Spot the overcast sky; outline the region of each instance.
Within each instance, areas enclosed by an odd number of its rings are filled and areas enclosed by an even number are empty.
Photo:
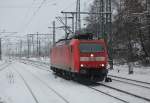
[[[51,31],[47,27],[52,25],[52,21],[55,20],[55,17],[62,14],[60,12],[61,10],[66,11],[75,11],[76,1],[77,0],[0,0],[0,32],[5,31],[19,32],[18,33],[18,35],[24,35],[28,33],[37,33],[35,32],[46,33]],[[81,0],[82,11],[83,10],[88,10],[88,5],[93,1],[91,0]]]

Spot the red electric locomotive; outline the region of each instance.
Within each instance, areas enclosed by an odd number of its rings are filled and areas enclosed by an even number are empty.
[[[51,60],[51,69],[57,74],[65,76],[71,78],[76,78],[83,77],[96,81],[103,81],[105,77],[107,77],[108,70],[106,68],[107,66],[108,56],[105,43],[104,40],[100,39],[101,40],[93,40],[92,37],[93,39],[92,35],[88,34],[89,35],[76,35],[73,37],[69,39],[59,40],[51,50],[50,56]]]

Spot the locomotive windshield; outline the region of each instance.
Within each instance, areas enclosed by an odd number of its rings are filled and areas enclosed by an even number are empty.
[[[80,52],[84,52],[82,53],[87,52],[87,53],[92,52],[100,52],[104,51],[104,47],[102,45],[98,44],[93,44],[95,43],[92,44],[88,43],[90,44],[84,43],[82,44],[80,44]]]

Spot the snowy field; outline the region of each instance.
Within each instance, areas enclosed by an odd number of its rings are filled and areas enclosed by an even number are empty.
[[[134,73],[131,75],[129,75],[128,72],[128,66],[126,65],[117,65],[119,66],[114,66],[114,70],[111,70],[110,69],[109,74],[116,76],[123,77],[131,79],[143,81],[148,82],[150,83],[150,67],[136,66],[135,65],[133,69]]]
[[[28,64],[25,64],[18,61],[14,61],[12,62],[7,62],[6,63],[5,69],[1,70],[0,73],[0,103],[124,103],[121,101],[117,100],[102,93],[97,92],[85,86],[80,84],[73,81],[68,81],[63,79],[59,77],[54,76],[52,72],[50,71],[46,71],[38,69],[35,67]],[[115,66],[115,69],[109,73],[109,74],[138,80],[150,82],[150,70],[148,69],[134,68],[135,71],[133,75],[128,75],[127,67],[125,66]],[[128,103],[149,103],[144,101],[136,99],[132,99],[131,97],[124,95],[123,95],[125,99],[130,102]],[[111,94],[118,96],[122,96],[122,94],[108,90],[105,87],[97,86],[98,89],[106,91]],[[116,86],[117,82],[114,81],[110,83],[106,83],[109,85]],[[121,87],[125,89],[129,88],[122,85],[124,84],[120,84],[120,87],[118,84],[118,88]],[[0,70],[4,65],[2,64],[6,62],[4,62],[0,62]],[[150,98],[150,94],[147,90],[147,92],[145,96]],[[118,69],[120,69],[120,71],[118,74]],[[140,91],[137,92],[140,93]]]

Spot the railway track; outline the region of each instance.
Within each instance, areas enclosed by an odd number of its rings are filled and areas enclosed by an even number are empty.
[[[38,65],[38,64],[46,66],[49,66],[49,63],[44,62],[40,61],[36,61],[27,59],[22,59],[22,61],[27,62],[33,63]]]
[[[111,80],[113,80],[125,83],[137,86],[148,89],[150,89],[150,83],[136,80],[130,79],[125,78],[111,75],[107,75],[113,79]]]
[[[115,96],[111,95],[110,94],[99,90],[91,87],[89,85],[88,88],[92,89],[102,94],[104,94],[115,99],[120,101],[124,103],[130,103],[127,101],[122,99]],[[42,65],[38,65],[33,63],[31,64],[29,64],[39,69],[46,70],[41,67],[38,67]]]
[[[16,74],[20,74],[19,75],[23,81],[25,85],[29,91],[33,98],[36,103],[39,103],[38,99],[36,97],[31,88],[27,82],[24,78],[21,73],[14,68],[14,70],[18,73]]]
[[[8,62],[3,62],[5,63],[1,63],[0,66],[1,67],[7,63]]]
[[[49,89],[52,91],[59,97],[66,103],[69,103],[69,101],[58,92],[50,86],[44,81],[41,79],[36,75],[30,71],[29,70],[25,70],[27,71],[35,78],[41,82],[43,84]]]
[[[26,60],[22,60],[24,61],[20,61],[25,64],[29,64],[35,67],[37,67],[37,69],[41,69],[47,71],[51,71],[49,68],[49,64],[48,66],[47,64],[42,62],[29,60],[30,61]],[[44,69],[43,67],[48,68],[48,69]],[[39,68],[40,67],[42,68]]]
[[[120,98],[116,96],[110,94],[106,92],[100,90],[93,87],[87,86],[88,88],[93,89],[93,90],[106,95],[111,97],[124,103],[131,103],[126,100]]]
[[[123,93],[131,96],[137,98],[137,99],[141,99],[149,103],[150,102],[150,98],[146,98],[146,97],[141,96],[129,92],[124,90],[120,89],[107,85],[103,83],[98,83],[100,86],[106,87],[106,88],[112,89],[112,90],[118,91],[118,92]],[[90,87],[91,89],[95,89],[96,91],[99,91],[99,89],[97,89],[95,87]],[[88,87],[89,87],[89,86]],[[127,101],[126,101],[127,102]],[[128,103],[129,103],[129,102]]]
[[[2,71],[8,67],[11,63],[12,62],[6,62],[1,65],[0,66],[0,71]]]
[[[38,80],[43,84],[49,89],[52,91],[66,103],[69,103],[69,101],[58,92],[50,86],[44,81],[41,79],[36,75],[30,71],[26,69],[26,71],[28,71],[32,76]],[[26,61],[22,63],[33,65],[31,66],[33,66],[41,70],[47,71],[51,71],[47,69],[45,69],[43,68],[43,64],[44,63],[40,62],[29,60],[31,61],[27,61],[26,63]],[[49,68],[50,67],[46,67],[48,66],[45,64],[46,66],[44,66],[45,68]],[[39,63],[40,63],[40,64],[39,65]],[[41,66],[41,64],[42,64],[42,65]]]
[[[133,96],[132,97],[146,101],[147,103],[150,102],[150,98],[142,97],[144,96],[137,95],[133,93],[120,89],[107,85],[103,83],[98,83],[98,85],[111,89],[121,93],[125,94],[129,96]],[[104,94],[120,101],[124,103],[130,103],[130,102],[117,96],[112,95],[104,91],[103,91],[91,86],[85,86],[96,91]],[[126,81],[124,81],[118,80],[113,78],[113,80],[121,82],[128,84],[134,85],[137,86],[148,89],[150,89],[149,87],[138,84],[137,83],[141,83],[149,85],[149,83],[135,80],[129,80],[131,79],[122,78],[121,76],[121,79],[128,80],[133,82],[134,81],[135,83],[130,83]],[[38,67],[42,65],[39,65],[32,63],[32,66],[34,66],[40,69],[44,70],[43,67]],[[108,75],[110,76],[108,77],[116,77],[114,76]]]
[[[50,90],[52,91],[66,103],[69,103],[69,101],[63,97],[63,96],[56,91],[45,82],[42,80],[40,78],[30,71],[26,69],[25,70],[30,73],[33,77],[39,81],[44,85]],[[24,83],[27,87],[34,99],[36,103],[40,103],[33,92],[29,85],[21,74],[20,72],[15,69],[16,73],[17,72],[24,82]],[[38,69],[46,71],[47,71],[49,70],[43,69],[39,67]],[[37,69],[37,63],[36,65],[32,63],[29,65],[36,66]],[[39,65],[38,64],[38,66],[39,66]]]
[[[29,63],[22,62],[22,63],[31,65],[32,66],[36,67],[36,69],[38,69],[46,71],[51,71],[48,69],[44,69],[43,66],[40,65],[38,64],[31,63],[27,62]],[[49,68],[45,66],[44,66],[45,68]]]

